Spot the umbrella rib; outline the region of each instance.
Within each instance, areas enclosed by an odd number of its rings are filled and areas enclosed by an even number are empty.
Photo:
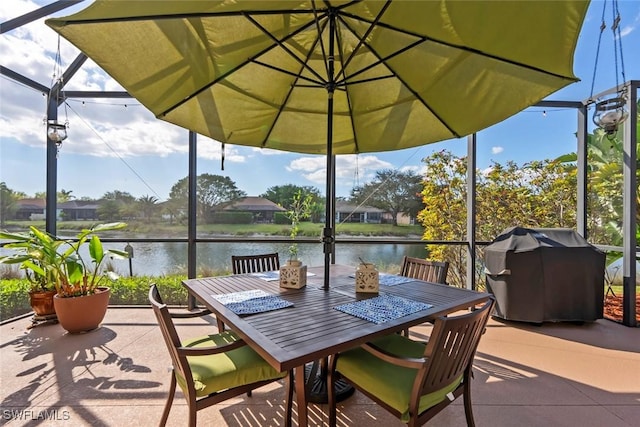
[[[399,50],[384,57],[379,56],[375,50],[368,44],[362,40],[362,44],[368,47],[373,54],[378,58],[378,61],[367,66],[355,72],[341,81],[336,83],[342,85],[349,84],[348,79],[352,79],[353,77],[361,74],[381,64],[385,64],[386,61],[411,49],[423,43],[426,39],[421,37],[420,39],[410,44]],[[354,30],[350,27],[346,21],[342,20],[341,21],[343,24],[354,36],[358,37]]]
[[[262,147],[266,146],[269,137],[273,130],[289,99],[295,86],[300,87],[304,85],[297,85],[296,81],[301,78],[307,80],[312,80],[302,76],[301,74],[313,52],[313,48],[307,50],[307,55],[298,75],[288,72],[297,79],[291,84],[286,96],[282,103],[280,105],[272,123],[267,132],[265,138],[261,143]],[[313,46],[317,45],[319,39],[315,39],[317,40],[313,44]],[[315,85],[311,87],[318,88],[325,86],[321,86]],[[275,66],[274,69],[279,70]],[[284,72],[284,69],[279,71]]]
[[[349,114],[349,115],[353,138],[354,150],[356,153],[360,153],[357,134],[353,114]],[[344,62],[344,56],[341,50],[338,56],[341,64],[341,68],[340,73],[343,77],[342,81],[347,81],[346,70],[346,65],[352,56],[351,56]],[[343,85],[346,95],[347,107],[350,113],[352,110],[351,99],[347,85]],[[338,48],[340,49],[343,45],[340,30],[339,32],[335,26],[335,36],[338,40]],[[336,79],[334,79],[334,90],[338,85]],[[359,43],[356,49],[362,44],[363,43]],[[340,19],[339,14],[336,19]]]
[[[308,87],[312,87],[325,88],[325,81],[318,81],[310,78],[275,66],[270,64],[265,63],[261,61],[253,59],[251,62],[284,74],[299,78],[310,82],[315,84],[310,84]],[[300,86],[302,87],[306,87],[308,86]]]
[[[302,14],[311,14],[315,11],[308,9],[278,9],[276,10],[262,10],[248,11],[242,10],[236,11],[214,12],[200,12],[178,13],[159,15],[151,14],[147,15],[100,18],[83,19],[71,20],[55,19],[62,26],[67,26],[81,24],[93,24],[142,21],[148,21],[199,18],[242,16],[248,13],[255,15],[261,15]]]
[[[341,67],[340,74],[343,76],[342,81],[347,82],[346,68],[364,43],[364,39],[368,36],[387,9],[391,3],[391,0],[388,0],[382,8],[374,20],[369,26],[363,37],[358,37],[358,43],[345,62],[344,55],[340,51],[339,60],[340,58]],[[353,138],[354,150],[357,154],[360,151],[356,129],[354,121],[353,115],[349,114]],[[346,94],[346,101],[350,112],[351,110],[351,99],[349,95],[348,86],[345,84],[344,86],[337,84],[339,83],[335,80],[332,82],[334,91],[339,86],[343,87]],[[352,29],[344,21],[339,13],[336,13],[336,18],[342,22],[345,27],[355,35]],[[339,47],[343,46],[340,34],[340,32],[336,30],[335,35],[338,40],[338,45]],[[320,42],[322,46],[323,55],[326,58],[324,47],[321,37]],[[392,77],[391,75],[385,78]]]
[[[315,0],[312,0],[312,8],[314,11],[314,21],[316,28],[316,32],[319,36],[318,35],[318,39],[324,61],[326,75],[329,76],[328,64],[326,51],[322,37],[322,32],[326,27],[326,23],[323,29],[320,28],[320,24],[318,18],[316,4]],[[325,0],[325,4],[329,7],[329,6]],[[314,43],[317,47],[318,42]]]
[[[344,79],[340,84],[339,82],[339,87],[345,87],[354,85],[359,84],[368,83],[380,80],[383,80],[391,78],[395,78],[396,76],[392,74],[389,74],[389,75],[374,77],[358,80],[351,80],[347,82]]]
[[[327,0],[323,0],[327,9],[324,15],[326,17],[329,13],[333,13],[338,19],[340,16],[340,9],[346,8],[358,3],[363,0],[354,0],[351,2],[337,7],[330,4]],[[326,74],[329,75],[329,68],[328,70],[329,63],[327,59],[328,56],[326,52],[322,37],[319,37],[320,45],[324,60]],[[317,9],[315,5],[317,1],[311,0],[312,2],[314,13],[314,18],[317,30],[317,34],[321,35],[324,30],[320,28],[319,24],[319,20],[317,16]],[[335,90],[335,81],[332,82]],[[342,68],[344,71],[344,63]],[[326,23],[325,26],[326,29]]]
[[[226,12],[199,12],[165,15],[143,15],[135,17],[128,16],[124,17],[83,19],[77,20],[59,20],[60,25],[66,26],[86,24],[145,21],[146,20],[160,20],[202,18],[225,16],[233,16],[246,15],[247,11],[228,11]],[[566,80],[575,81],[575,79],[537,67],[508,59],[479,50],[425,36],[390,25],[383,22],[377,22],[376,25],[384,28],[424,39],[424,41],[428,41],[487,57],[492,59]],[[269,11],[263,10],[251,11],[251,15],[274,15],[286,13],[297,14],[312,14],[318,12],[314,9],[283,9]],[[358,1],[354,1],[347,4],[333,8],[340,10],[340,15],[346,16],[358,21],[366,22],[370,24],[376,22],[350,13],[343,10],[350,5]],[[184,101],[175,106],[171,107],[158,116],[165,115],[176,107],[182,104]],[[221,79],[236,70],[234,69],[220,78]],[[308,27],[306,24],[296,33]],[[245,62],[235,69],[247,64]],[[200,90],[205,90],[209,85]]]
[[[71,20],[60,18],[51,19],[58,22],[60,26],[66,26],[86,24],[116,23],[121,22],[127,22],[165,20],[182,19],[219,17],[240,16],[250,13],[253,15],[260,15],[264,16],[271,15],[294,14],[302,15],[307,14],[315,14],[317,9],[277,9],[273,10],[260,10],[248,11],[242,10],[226,11],[204,12],[193,12],[165,14],[148,14],[136,16],[127,16],[104,18],[78,19]],[[364,0],[353,0],[342,5],[338,6],[331,6],[327,0],[323,0],[327,7],[331,7],[335,9],[344,9]]]
[[[276,43],[265,48],[252,57],[240,63],[235,67],[203,86],[199,89],[194,91],[184,98],[157,115],[158,118],[163,117],[172,111],[221,81],[245,66],[249,63],[255,62],[255,59],[278,46],[282,47],[286,50],[282,44],[265,29],[264,29],[252,19],[248,19],[273,40],[276,42]],[[309,23],[302,26],[294,32],[288,34],[283,40],[286,40],[307,29],[313,23]],[[295,59],[300,60],[292,52],[287,52]],[[324,84],[322,77],[318,76],[320,84]],[[246,17],[249,17],[244,14],[240,14]]]
[[[295,35],[303,30],[306,30],[312,23],[306,25],[301,27],[298,31],[289,34],[281,40],[279,40],[265,28],[256,21],[248,14],[244,16],[266,35],[272,39],[275,43],[294,59],[297,61],[304,67],[318,78],[318,81],[323,82],[323,78],[312,68],[307,66],[308,65],[304,62],[294,53],[287,47],[282,42],[290,39]],[[317,19],[313,19],[313,23],[319,24]],[[323,17],[326,17],[326,13]]]
[[[365,41],[369,35],[377,25],[382,16],[386,11],[391,4],[391,0],[387,0],[387,1],[373,21],[370,24],[367,30],[362,37],[358,37],[358,43],[351,53],[348,59],[343,63],[343,69],[347,67],[355,56],[361,47],[361,46],[365,45]],[[351,29],[340,15],[337,16],[343,24],[353,33]]]
[[[460,136],[435,110],[431,108],[429,104],[409,85],[403,80],[399,74],[394,71],[386,61],[411,49],[421,44],[426,41],[426,37],[414,36],[420,39],[390,54],[383,58],[378,53],[372,46],[365,42],[362,42],[379,61],[365,67],[349,76],[348,79],[352,79],[353,77],[361,74],[372,68],[381,64],[391,71],[393,76],[399,80],[405,88],[431,112],[443,126],[445,126],[452,135],[459,138]],[[354,30],[350,27],[346,21],[341,20],[344,26],[353,34],[357,36]],[[351,83],[346,79],[337,83],[342,86],[346,86]],[[369,80],[375,80],[381,78],[373,78]],[[367,80],[362,80],[358,82],[364,82]]]
[[[575,79],[561,74],[556,73],[537,67],[512,60],[492,54],[473,48],[462,45],[452,43],[437,39],[417,33],[405,30],[382,22],[378,22],[377,26],[421,39],[421,43],[428,41],[452,48],[486,57],[494,60],[541,73],[566,80],[575,81]],[[346,16],[354,20],[363,22],[372,23],[373,21],[361,17],[347,12],[341,12],[341,15]]]
[[[340,73],[343,77],[342,81],[345,82],[349,79],[346,74],[346,69],[352,60],[359,51],[362,46],[365,45],[365,41],[368,36],[373,30],[391,3],[391,0],[388,0],[378,13],[374,20],[369,26],[367,30],[363,36],[358,38],[358,43],[352,51],[348,58],[345,61],[342,52],[339,56],[341,64],[341,71]],[[353,115],[349,114],[353,138],[354,150],[356,153],[360,153],[358,137]],[[352,110],[351,101],[347,85],[345,83],[344,88],[346,95],[346,101],[350,112]],[[353,31],[342,18],[339,13],[337,17],[349,31],[353,32]],[[339,31],[336,31],[336,37],[339,39],[338,46],[343,46]],[[368,81],[378,80],[382,78],[377,78],[375,79],[369,79]],[[388,78],[393,77],[390,75],[383,78]],[[360,82],[352,82],[356,84]],[[338,85],[336,81],[336,86]]]

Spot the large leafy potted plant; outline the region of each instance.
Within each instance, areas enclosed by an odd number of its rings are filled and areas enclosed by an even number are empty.
[[[16,250],[16,254],[0,257],[0,263],[19,264],[32,284],[36,283],[55,291],[53,303],[57,317],[63,328],[72,333],[84,332],[97,328],[104,317],[108,305],[110,290],[105,281],[108,278],[113,280],[117,278],[116,273],[103,271],[103,263],[109,258],[128,258],[128,252],[110,249],[106,251],[97,233],[126,227],[125,223],[117,223],[99,224],[88,229],[84,229],[73,239],[62,239],[31,226],[29,233],[23,234],[0,232],[0,238],[14,240],[4,246]]]
[[[0,263],[11,264],[19,264],[25,275],[26,280],[30,283],[29,292],[30,304],[36,316],[55,316],[53,297],[57,293],[52,266],[57,264],[58,253],[57,249],[63,241],[52,238],[33,226],[28,234],[14,234],[0,231],[0,238],[14,241],[3,246],[17,250],[13,255],[0,257]]]

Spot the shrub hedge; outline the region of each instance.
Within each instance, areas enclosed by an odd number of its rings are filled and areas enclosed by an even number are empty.
[[[108,284],[111,289],[110,305],[148,305],[148,292],[150,284],[156,283],[165,302],[170,305],[187,306],[187,292],[180,282],[187,277],[179,274],[170,276],[154,277],[145,276],[135,277],[122,277],[115,282]],[[3,279],[0,288],[0,322],[5,320],[31,312],[28,293],[30,287],[28,282],[24,279]]]
[[[274,215],[274,223],[277,224],[291,224],[291,220],[287,217],[285,213],[279,212],[275,212]],[[288,235],[288,232],[284,233]]]
[[[212,223],[217,224],[251,224],[253,221],[253,215],[249,212],[216,212],[211,215],[211,219]]]

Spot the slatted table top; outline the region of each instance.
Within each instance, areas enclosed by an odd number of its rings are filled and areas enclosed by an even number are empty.
[[[371,322],[335,309],[339,305],[377,296],[376,294],[355,294],[354,267],[331,266],[330,290],[322,290],[323,276],[323,267],[308,268],[315,276],[308,277],[307,286],[298,290],[280,288],[277,281],[268,281],[249,274],[224,276],[185,280],[183,283],[190,293],[210,309],[272,365],[275,369],[286,371],[367,342],[376,337],[399,331],[449,313],[481,303],[488,298],[488,294],[449,286],[417,281],[413,281],[393,286],[380,286],[380,295],[393,295],[433,305],[433,307],[380,324]],[[234,293],[249,290],[262,290],[293,303],[291,307],[249,315],[237,315],[215,299],[214,295]]]

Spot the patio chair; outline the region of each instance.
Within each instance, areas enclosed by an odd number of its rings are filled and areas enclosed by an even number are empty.
[[[231,257],[233,274],[245,274],[279,270],[280,266],[279,257],[279,253],[268,253],[270,254],[247,255],[232,255]],[[225,324],[221,321],[219,319],[217,323],[219,332],[225,331]]]
[[[169,393],[161,419],[160,427],[166,424],[173,400],[177,382],[184,393],[189,409],[189,427],[195,427],[197,411],[281,379],[285,379],[286,399],[285,425],[291,426],[293,387],[293,372],[278,372],[234,333],[230,331],[183,341],[180,340],[172,320],[175,317],[186,317],[183,313],[178,316],[170,312],[162,301],[156,285],[152,285],[149,291],[149,299],[171,357],[172,365],[172,373]]]
[[[244,274],[278,270],[280,267],[279,257],[278,253],[269,253],[271,254],[250,255],[244,256],[232,255],[232,268],[233,274]]]
[[[448,261],[434,261],[404,256],[403,258],[400,275],[416,279],[434,283],[446,284],[446,281],[449,265]]]
[[[434,261],[404,256],[402,262],[400,275],[433,283],[447,284],[446,281],[449,265],[448,261]],[[409,329],[406,329],[401,332],[405,336],[409,336]]]
[[[484,332],[494,301],[492,297],[488,297],[486,302],[478,309],[463,315],[437,318],[431,337],[427,343],[417,342],[398,334],[389,335],[331,357],[328,380],[329,400],[329,426],[336,426],[336,398],[333,386],[339,377],[346,381],[411,427],[422,425],[432,418],[459,396],[463,395],[467,426],[474,426],[470,390],[473,360],[481,336]]]

